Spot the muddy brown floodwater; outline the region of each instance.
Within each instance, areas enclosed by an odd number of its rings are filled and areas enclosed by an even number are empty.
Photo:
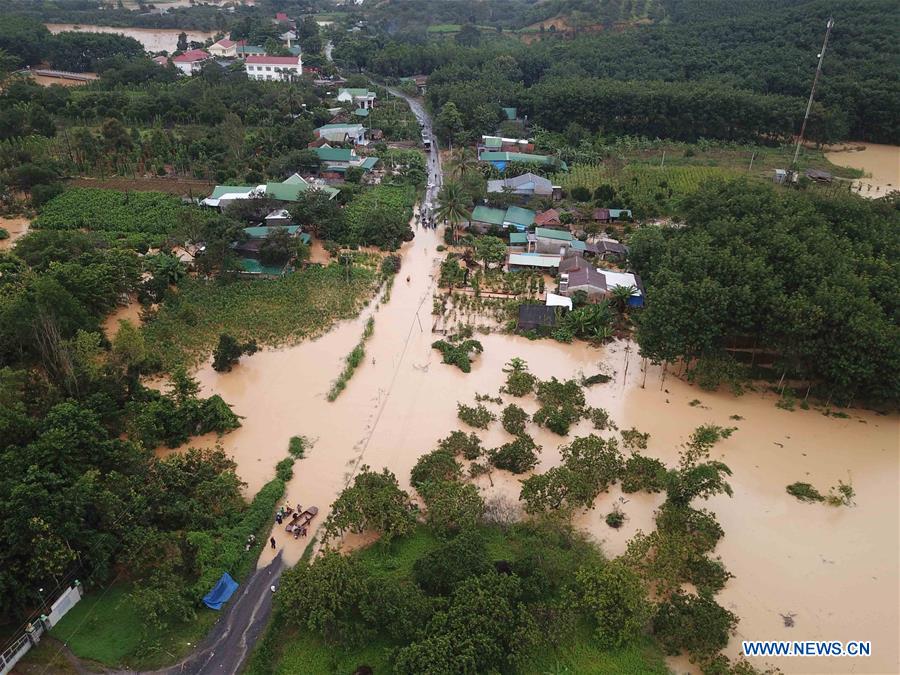
[[[866,143],[849,143],[829,150],[825,154],[826,158],[836,165],[860,169],[865,172],[867,177],[853,181],[854,190],[863,197],[876,198],[900,189],[900,146]]]
[[[476,393],[496,394],[504,379],[502,367],[511,357],[522,357],[539,378],[586,376],[602,371],[615,375],[614,381],[587,389],[588,403],[606,408],[621,429],[633,426],[652,435],[647,453],[673,465],[680,445],[697,426],[708,422],[739,429],[712,451],[732,468],[733,498],[719,497],[704,505],[714,510],[727,534],[716,550],[734,576],[717,599],[742,619],[726,653],[736,656],[742,639],[873,640],[873,656],[867,659],[779,659],[772,662],[789,673],[892,673],[898,671],[898,552],[900,537],[898,481],[899,418],[854,411],[849,419],[829,418],[816,411],[776,409],[774,395],[748,394],[741,397],[703,392],[669,376],[661,388],[659,369],[650,367],[645,388],[635,345],[619,341],[600,350],[580,343],[569,345],[496,334],[479,336],[485,348],[469,375],[440,362],[440,355],[431,348],[432,301],[440,238],[431,230],[420,230],[414,241],[404,246],[403,265],[388,303],[339,325],[321,338],[286,349],[264,351],[242,361],[231,373],[217,374],[208,363],[196,372],[205,394],[219,393],[244,417],[243,426],[220,440],[252,494],[274,476],[274,464],[286,455],[289,437],[300,433],[315,441],[306,458],[298,462],[286,496],[290,503],[321,508],[313,527],[321,525],[333,500],[362,464],[391,469],[407,490],[410,470],[420,455],[433,449],[437,440],[462,424],[456,418],[456,401],[471,402]],[[594,509],[577,517],[575,523],[600,542],[610,556],[619,555],[637,530],[653,530],[653,511],[661,502],[660,495],[623,495],[616,488],[598,498]],[[851,481],[857,493],[855,508],[803,504],[785,493],[785,486],[799,479],[825,491],[840,480]],[[337,401],[329,404],[324,396],[373,311],[376,325],[363,362]],[[478,480],[486,499],[500,499],[517,509],[518,478],[498,472]],[[536,428],[535,439],[542,447],[540,471],[559,462],[560,437]],[[289,564],[299,560],[307,540],[293,541],[278,527],[273,533]],[[620,531],[611,530],[602,519],[619,502],[628,519]],[[482,437],[488,448],[510,439],[496,422]],[[795,627],[786,629],[781,614],[794,614]],[[212,446],[215,437],[195,439],[194,446]],[[591,432],[583,422],[569,437]],[[672,660],[674,669],[692,669],[682,660]],[[526,398],[522,406],[533,413],[536,403]],[[271,556],[268,547],[259,564],[266,564]]]
[[[142,43],[145,49],[151,52],[166,51],[171,52],[176,50],[178,37],[181,32],[186,32],[188,41],[204,42],[208,38],[214,37],[215,33],[208,31],[170,29],[136,28],[102,26],[82,24],[66,24],[49,23],[44,24],[52,34],[70,31],[76,31],[121,34],[135,39]]]
[[[0,217],[0,227],[6,230],[10,236],[5,239],[0,239],[0,251],[12,249],[16,241],[27,233],[30,227],[30,220],[22,217]]]

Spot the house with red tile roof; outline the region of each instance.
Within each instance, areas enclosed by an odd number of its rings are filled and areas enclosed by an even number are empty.
[[[174,65],[183,73],[187,75],[192,75],[200,71],[203,64],[213,58],[207,51],[200,49],[192,49],[172,58]]]

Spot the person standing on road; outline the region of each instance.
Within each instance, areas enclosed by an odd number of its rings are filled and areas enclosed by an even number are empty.
[[[276,548],[276,542],[274,537],[270,537],[270,541],[271,547],[273,550]]]

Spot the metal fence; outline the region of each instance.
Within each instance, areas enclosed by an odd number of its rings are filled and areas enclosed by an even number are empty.
[[[37,620],[27,626],[23,634],[13,641],[0,655],[0,675],[7,675],[15,665],[32,647],[40,642],[41,637],[61,619],[82,597],[81,585],[77,580],[75,584],[62,593],[52,605],[49,616],[43,615]]]

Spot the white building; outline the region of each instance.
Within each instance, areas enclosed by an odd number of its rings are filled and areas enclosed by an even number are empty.
[[[375,101],[377,97],[376,93],[364,88],[341,88],[338,93],[337,100],[342,103],[353,103],[359,109],[374,109]]]
[[[302,74],[302,56],[274,56],[252,55],[245,58],[244,66],[245,71],[250,79],[263,80],[285,81],[299,78]]]
[[[200,49],[196,49],[186,51],[179,55],[172,58],[173,65],[186,75],[192,75],[200,71],[204,63],[213,57],[207,52]]]

